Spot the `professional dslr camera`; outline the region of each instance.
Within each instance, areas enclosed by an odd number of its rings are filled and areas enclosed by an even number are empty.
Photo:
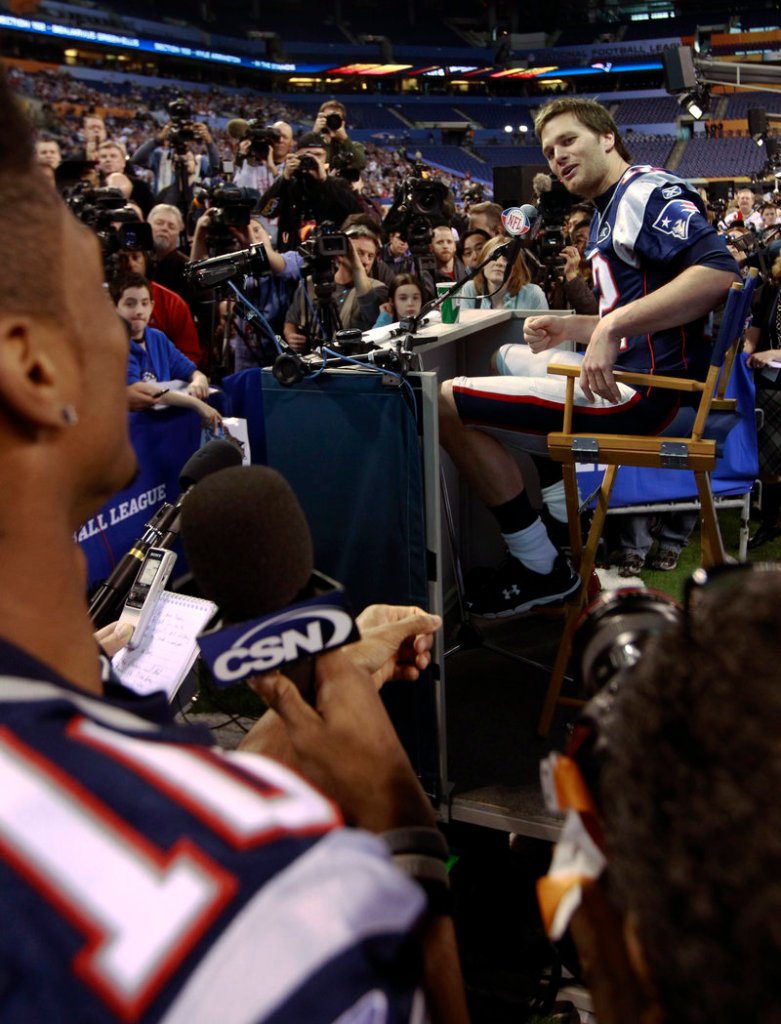
[[[300,156],[298,165],[296,169],[293,173],[293,180],[301,183],[311,179],[311,177],[307,172],[319,173],[319,165],[316,159],[310,155],[306,153]]]
[[[605,738],[605,727],[613,712],[616,695],[620,687],[631,684],[631,673],[652,638],[680,624],[684,619],[684,611],[680,604],[667,594],[649,589],[624,589],[602,593],[588,609],[573,637],[573,673],[578,687],[589,700],[571,733],[567,753],[575,761],[590,792],[599,806],[601,797],[600,776],[605,759],[609,754]],[[695,577],[705,571],[701,569],[695,572]]]
[[[325,128],[330,132],[338,131],[343,126],[344,121],[340,114],[336,112],[332,112],[325,117]]]
[[[351,152],[338,152],[331,161],[330,168],[334,175],[350,182],[357,182],[360,178],[361,171],[357,163],[355,155]],[[305,154],[301,161],[313,159]]]
[[[174,152],[181,155],[186,151],[188,142],[193,141],[196,137],[191,109],[185,100],[180,98],[168,104],[168,113],[171,124],[168,139]]]
[[[153,246],[151,227],[139,219],[137,211],[127,203],[120,189],[107,187],[93,188],[85,182],[81,182],[64,194],[65,202],[78,219],[95,232],[100,242],[104,265],[109,276],[113,264],[112,257],[121,249],[136,249],[151,250]]]

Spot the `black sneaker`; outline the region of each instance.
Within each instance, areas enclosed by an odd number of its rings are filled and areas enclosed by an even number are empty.
[[[550,574],[535,573],[509,554],[476,594],[466,600],[467,609],[471,615],[488,619],[507,617],[524,613],[537,606],[561,603],[580,588],[580,579],[564,555],[558,554]]]

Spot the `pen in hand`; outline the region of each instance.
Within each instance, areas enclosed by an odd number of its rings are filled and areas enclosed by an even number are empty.
[[[152,397],[154,399],[158,399],[164,395],[169,392],[170,388],[165,388],[153,394]]]

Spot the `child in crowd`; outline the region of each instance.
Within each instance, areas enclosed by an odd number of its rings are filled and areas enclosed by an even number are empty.
[[[130,337],[127,382],[131,408],[140,408],[157,403],[191,408],[200,414],[205,424],[214,430],[221,422],[220,414],[204,401],[209,392],[209,379],[198,370],[193,362],[181,353],[163,332],[148,326],[153,306],[151,284],[145,276],[135,273],[129,273],[113,279],[108,287],[119,314],[127,323]],[[149,382],[180,381],[188,383],[185,391],[162,387],[150,393]]]
[[[417,279],[409,273],[396,274],[390,285],[388,301],[382,304],[380,313],[374,326],[378,328],[418,314],[422,306],[423,299],[421,287]]]

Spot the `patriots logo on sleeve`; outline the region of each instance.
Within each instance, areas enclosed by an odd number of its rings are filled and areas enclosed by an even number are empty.
[[[681,240],[686,240],[689,236],[689,227],[692,216],[699,212],[697,207],[692,201],[684,199],[674,199],[666,204],[657,218],[653,225],[653,229]]]

